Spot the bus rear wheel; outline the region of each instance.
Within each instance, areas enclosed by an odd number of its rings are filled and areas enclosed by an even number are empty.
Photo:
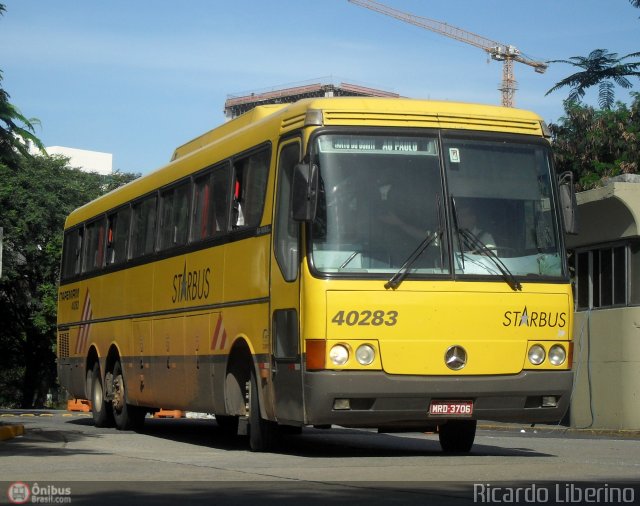
[[[472,447],[475,439],[477,420],[451,420],[444,424],[438,427],[438,432],[440,444],[443,451],[447,453],[468,453]]]
[[[115,422],[116,428],[120,430],[139,430],[143,427],[146,411],[142,408],[128,404],[127,403],[126,387],[121,365],[119,361],[114,364],[113,377],[113,399],[112,403],[113,409],[113,415]]]
[[[268,451],[276,446],[279,433],[277,423],[263,419],[260,413],[260,405],[256,375],[252,370],[249,388],[249,397],[248,401],[249,407],[249,441],[251,451],[258,452]]]
[[[101,377],[99,364],[96,362],[87,376],[91,378],[87,380],[89,393],[91,402],[91,407],[93,420],[96,427],[113,427],[114,422],[111,403],[105,400],[103,384]]]

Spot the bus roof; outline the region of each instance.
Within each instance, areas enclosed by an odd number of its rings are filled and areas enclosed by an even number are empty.
[[[208,167],[235,154],[232,150],[220,149],[219,156],[211,157],[209,150],[224,146],[222,141],[247,136],[249,142],[240,149],[246,149],[302,127],[312,125],[327,125],[344,126],[351,125],[440,128],[500,132],[542,136],[541,118],[534,113],[519,109],[468,103],[398,98],[361,97],[334,97],[330,98],[309,98],[290,104],[280,104],[259,106],[246,113],[211,130],[176,148],[169,164],[127,184],[73,211],[66,220],[66,229],[177,180],[194,171]],[[230,143],[236,148],[240,144]]]

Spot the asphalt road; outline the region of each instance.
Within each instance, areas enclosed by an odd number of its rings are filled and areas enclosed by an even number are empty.
[[[278,453],[250,453],[246,439],[226,437],[212,419],[148,419],[143,433],[94,428],[89,415],[50,411],[40,412],[4,411],[0,413],[0,424],[24,424],[26,434],[0,443],[0,503],[10,503],[10,493],[17,493],[18,503],[29,487],[29,502],[52,496],[52,503],[89,504],[206,504],[301,504],[305,506],[325,504],[456,504],[501,503],[590,504],[588,493],[599,494],[600,503],[623,504],[632,496],[634,504],[640,503],[640,438],[627,435],[595,435],[558,428],[503,427],[479,431],[470,455],[443,455],[436,435],[419,433],[397,434],[378,434],[372,431],[335,428],[329,430],[305,429],[302,435],[286,437]]]

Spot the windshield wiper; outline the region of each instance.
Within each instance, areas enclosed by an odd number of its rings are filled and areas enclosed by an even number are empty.
[[[472,232],[468,229],[462,228],[458,228],[457,231],[470,246],[472,251],[476,251],[490,259],[501,273],[503,277],[512,290],[517,291],[522,291],[522,286],[520,283],[493,250],[489,248],[486,244],[479,239],[477,235]],[[461,251],[463,259],[466,252]]]
[[[498,269],[511,289],[515,291],[521,291],[522,287],[520,283],[496,254],[496,253],[480,240],[479,237],[468,229],[461,227],[459,223],[455,199],[452,195],[451,199],[453,214],[453,222],[461,252],[462,267],[464,271],[464,263],[465,255],[463,238],[471,245],[471,251],[477,251],[490,259]]]
[[[388,282],[384,284],[385,289],[397,289],[407,275],[411,267],[416,260],[433,241],[440,235],[440,231],[435,231],[435,232],[428,234],[421,242],[411,254],[396,273],[390,278]]]
[[[464,246],[460,236],[460,232],[461,228],[459,224],[455,199],[452,195],[451,200],[453,215],[453,223],[461,253],[461,257],[462,269],[465,270],[465,263],[464,265],[465,257]]]

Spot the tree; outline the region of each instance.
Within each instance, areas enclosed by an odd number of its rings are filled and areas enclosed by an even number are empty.
[[[640,167],[640,94],[631,92],[632,100],[631,107],[615,101],[614,89],[616,84],[627,89],[632,87],[631,77],[640,77],[640,61],[625,61],[631,58],[640,58],[640,52],[631,53],[621,57],[604,49],[595,49],[587,57],[575,56],[567,60],[555,60],[549,63],[566,63],[582,69],[559,82],[547,91],[546,95],[566,86],[571,88],[568,98],[564,101],[565,115],[557,124],[550,125],[554,141],[553,147],[558,171],[573,171],[577,184],[577,189],[584,190],[600,185],[603,178],[625,173],[637,173]],[[580,103],[587,90],[596,84],[599,88],[599,99],[600,111]],[[632,6],[640,9],[640,0],[629,0]]]
[[[48,391],[56,384],[55,355],[57,287],[64,220],[73,209],[138,176],[121,172],[107,177],[70,168],[64,157],[17,156],[18,164],[14,169],[0,162],[0,226],[4,227],[3,275],[0,281],[0,345],[0,404],[27,407],[39,407],[43,405]]]
[[[630,107],[619,102],[611,109],[598,109],[574,102],[565,101],[565,116],[561,118],[557,124],[551,124],[550,128],[554,139],[553,146],[558,172],[573,171],[578,190],[586,190],[600,185],[603,178],[610,177],[626,173],[637,173],[640,169],[640,93],[632,93],[633,100]]]
[[[29,156],[29,143],[31,143],[44,152],[44,147],[40,140],[35,136],[35,125],[39,124],[38,119],[28,119],[20,112],[18,108],[9,102],[10,95],[0,86],[0,161],[8,166],[16,168],[20,156]],[[6,10],[4,4],[0,4],[0,15],[3,15]],[[3,79],[2,71],[0,69],[0,85]]]
[[[569,60],[552,60],[547,63],[563,63],[572,65],[584,70],[575,73],[562,80],[546,92],[545,96],[568,85],[571,89],[567,100],[571,102],[580,102],[589,88],[598,84],[599,90],[598,96],[600,108],[609,110],[614,104],[615,97],[614,88],[616,84],[626,89],[633,87],[628,77],[640,77],[640,61],[622,63],[629,58],[640,57],[640,52],[631,53],[621,57],[616,53],[609,52],[604,49],[595,49],[587,57],[577,56],[570,57]],[[629,0],[632,6],[640,9],[640,0]]]
[[[629,58],[640,57],[640,52],[631,53],[621,57],[616,53],[611,53],[604,49],[595,49],[587,57],[575,56],[565,60],[553,60],[548,63],[565,63],[584,69],[569,76],[559,82],[546,92],[545,96],[565,86],[572,87],[567,100],[571,102],[579,102],[584,96],[587,89],[595,85],[599,85],[599,104],[602,109],[611,109],[615,102],[614,85],[618,85],[626,89],[632,88],[632,84],[628,77],[640,77],[640,61],[626,63],[622,63]]]

